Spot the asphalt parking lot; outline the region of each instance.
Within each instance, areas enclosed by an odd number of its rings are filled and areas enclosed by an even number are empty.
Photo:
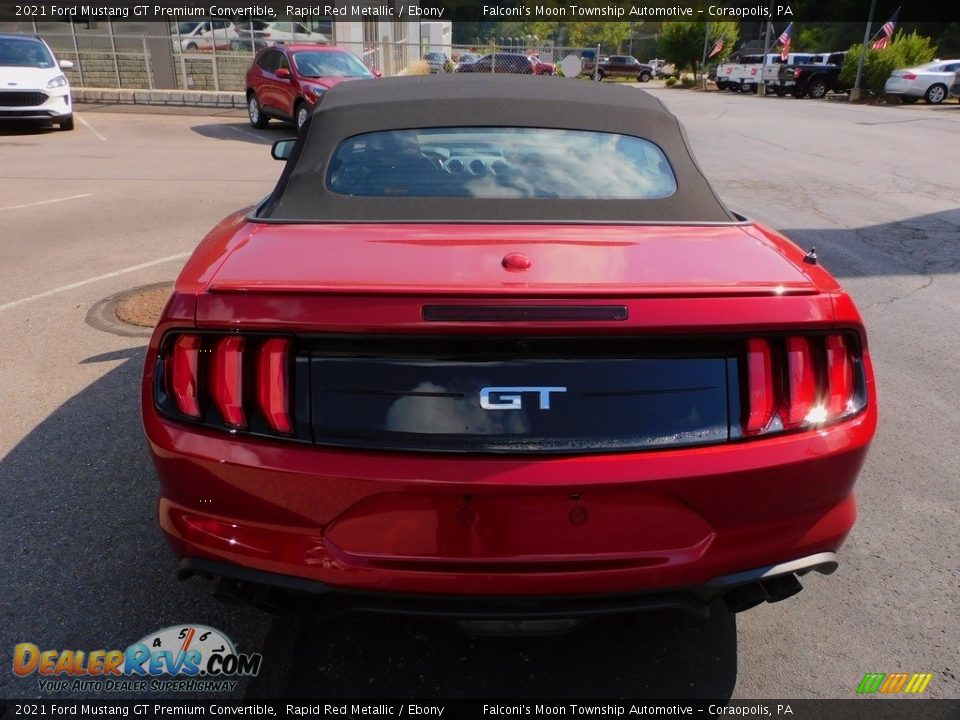
[[[76,131],[0,128],[0,499],[0,657],[0,697],[39,697],[36,680],[14,678],[7,655],[18,641],[59,649],[123,647],[152,631],[177,623],[202,623],[224,630],[242,651],[265,653],[264,672],[235,694],[331,697],[851,697],[864,672],[931,672],[931,697],[960,697],[960,383],[956,380],[960,351],[960,107],[879,107],[662,89],[652,89],[683,121],[703,169],[730,207],[766,222],[816,253],[853,294],[867,322],[881,405],[880,430],[859,482],[860,517],[834,576],[810,576],[801,595],[735,617],[720,609],[706,622],[673,613],[599,622],[576,634],[550,637],[478,638],[428,620],[356,616],[325,624],[303,619],[275,621],[252,610],[217,606],[199,579],[182,585],[154,519],[156,488],[139,422],[138,391],[146,337],[112,335],[85,322],[96,302],[127,289],[172,280],[192,248],[220,218],[268,193],[283,167],[268,156],[271,141],[291,135],[290,128],[252,130],[241,113],[200,111],[146,112],[140,108],[79,108]]]

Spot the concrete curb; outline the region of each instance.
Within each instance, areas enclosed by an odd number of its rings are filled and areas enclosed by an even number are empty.
[[[186,90],[157,90],[102,88],[73,88],[73,102],[85,104],[117,104],[228,108],[245,108],[246,102],[244,93],[236,92],[221,92]]]

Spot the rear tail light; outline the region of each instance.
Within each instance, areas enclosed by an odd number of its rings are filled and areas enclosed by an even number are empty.
[[[199,421],[206,425],[229,430],[240,429],[261,434],[293,435],[295,427],[292,405],[293,387],[291,341],[287,338],[209,334],[182,334],[164,342],[159,360],[155,398],[159,409],[169,416]]]
[[[771,346],[767,341],[762,339],[752,339],[747,341],[747,367],[749,400],[747,422],[744,430],[746,435],[755,435],[766,430],[776,410],[776,399]]]
[[[791,336],[781,340],[747,339],[745,350],[745,386],[742,430],[746,437],[788,430],[813,428],[849,417],[866,407],[866,399],[859,353],[854,336],[845,334],[831,334],[824,336]]]
[[[802,74],[802,70],[798,68],[795,68],[793,74],[794,78],[799,78]]]
[[[260,348],[258,360],[257,389],[259,407],[267,421],[274,430],[281,433],[292,433],[292,425],[289,409],[289,340],[279,338],[267,340]]]
[[[918,76],[916,74],[912,73],[906,73],[901,76],[903,80],[916,80]]]
[[[188,417],[199,418],[201,414],[199,404],[198,390],[199,380],[199,353],[201,342],[201,337],[194,335],[183,335],[178,338],[173,346],[170,362],[170,392],[178,410]]]
[[[214,346],[211,361],[211,394],[215,404],[226,424],[235,427],[245,427],[246,421],[243,406],[243,360],[244,338],[237,336],[221,338]]]

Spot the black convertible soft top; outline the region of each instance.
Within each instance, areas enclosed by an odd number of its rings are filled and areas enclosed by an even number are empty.
[[[656,97],[634,88],[556,77],[467,74],[451,74],[342,82],[327,92],[305,125],[274,192],[259,209],[256,220],[270,222],[563,222],[730,223],[738,220],[720,201],[694,160],[681,125]],[[341,142],[359,134],[380,131],[468,126],[584,130],[640,137],[660,147],[676,176],[677,190],[670,197],[651,199],[595,199],[351,196],[330,191],[325,182],[327,166]]]

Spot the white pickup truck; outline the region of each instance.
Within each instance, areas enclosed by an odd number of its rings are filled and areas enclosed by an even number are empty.
[[[779,69],[782,64],[810,63],[816,54],[810,53],[789,53],[785,63],[779,53],[768,53],[766,65],[763,64],[763,54],[734,55],[729,62],[719,65],[716,71],[716,84],[719,90],[730,90],[734,92],[756,92],[761,83],[770,87],[779,95],[785,94],[788,84],[783,83],[779,77]]]

